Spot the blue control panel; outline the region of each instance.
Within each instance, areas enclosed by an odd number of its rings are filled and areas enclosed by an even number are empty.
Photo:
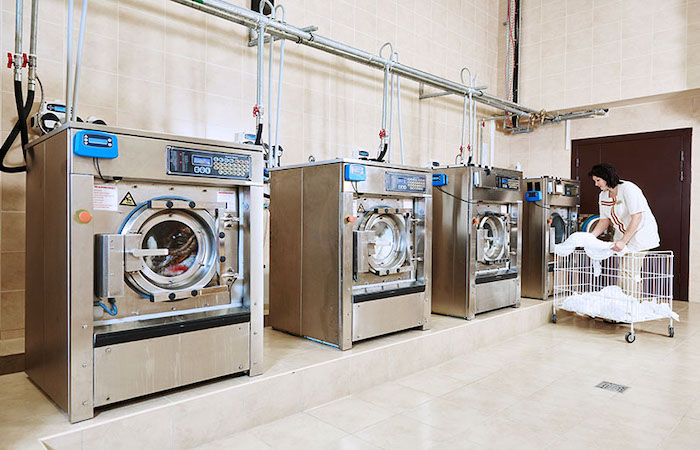
[[[109,133],[99,131],[87,130],[77,131],[74,137],[73,154],[80,156],[97,158],[114,159],[118,157],[118,145],[117,136]]]
[[[361,164],[347,164],[344,169],[344,177],[346,181],[366,181],[366,167]]]
[[[542,192],[540,191],[527,191],[525,194],[525,200],[533,202],[538,201],[542,201]]]
[[[443,186],[447,185],[447,175],[445,174],[435,173],[437,174],[433,174],[432,182],[433,186]]]

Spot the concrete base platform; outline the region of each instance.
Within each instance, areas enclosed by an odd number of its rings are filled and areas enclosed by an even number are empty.
[[[358,343],[348,352],[265,328],[265,373],[257,377],[240,376],[224,378],[99,410],[94,419],[73,425],[69,424],[67,417],[31,383],[23,373],[0,376],[0,433],[2,444],[11,447],[66,449],[109,448],[191,448],[364,390],[387,381],[397,379],[532,330],[548,322],[552,306],[551,302],[523,299],[521,308],[507,308],[477,316],[472,322],[433,314],[431,329],[426,331],[410,330]]]

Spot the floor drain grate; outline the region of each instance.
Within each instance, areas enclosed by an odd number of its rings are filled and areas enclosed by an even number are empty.
[[[619,393],[624,393],[630,387],[626,386],[608,382],[606,381],[602,381],[595,387]]]

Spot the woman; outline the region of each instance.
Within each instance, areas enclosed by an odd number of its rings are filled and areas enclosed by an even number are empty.
[[[605,163],[594,165],[589,173],[595,184],[601,191],[599,198],[599,212],[601,218],[591,234],[597,237],[603,233],[612,223],[615,229],[613,250],[620,252],[626,245],[630,251],[637,252],[646,251],[658,247],[660,243],[657,223],[640,188],[632,182],[620,180],[613,165]]]
[[[599,208],[600,220],[592,232],[596,238],[603,233],[612,223],[615,229],[613,251],[621,252],[626,246],[633,253],[622,258],[620,268],[620,286],[626,294],[640,299],[642,286],[636,281],[641,271],[644,254],[638,254],[657,247],[660,243],[657,223],[649,207],[647,200],[639,187],[633,183],[620,180],[613,165],[605,163],[594,165],[589,173],[595,184],[601,191],[599,195]]]

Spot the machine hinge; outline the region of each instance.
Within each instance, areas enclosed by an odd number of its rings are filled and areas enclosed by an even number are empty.
[[[683,182],[684,180],[684,152],[685,151],[681,150],[680,155],[680,181]]]

